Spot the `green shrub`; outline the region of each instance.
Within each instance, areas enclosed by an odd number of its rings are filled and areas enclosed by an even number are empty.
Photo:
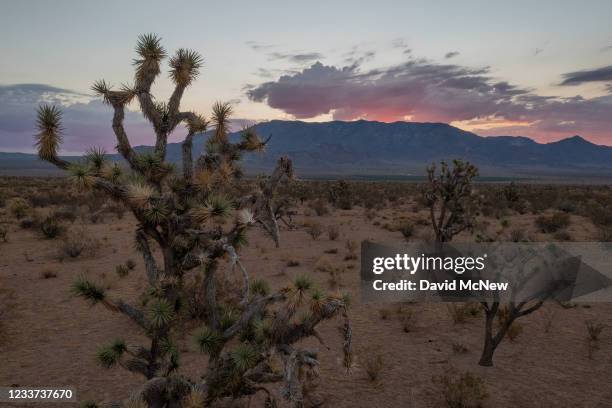
[[[401,226],[400,227],[400,231],[405,239],[408,239],[413,235],[414,229],[413,225],[409,223],[406,223]]]
[[[31,209],[30,206],[26,200],[22,198],[14,198],[11,202],[9,206],[9,210],[12,215],[18,219],[25,217]]]

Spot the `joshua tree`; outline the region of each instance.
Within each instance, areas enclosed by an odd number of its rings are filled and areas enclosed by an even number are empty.
[[[103,151],[94,148],[82,163],[70,163],[57,156],[62,137],[61,112],[57,107],[44,105],[39,108],[36,144],[41,158],[67,171],[74,182],[83,188],[101,190],[127,207],[137,220],[136,244],[143,257],[149,287],[145,289],[142,308],[111,297],[99,285],[83,276],[72,285],[75,294],[128,316],[144,331],[150,341],[147,346],[129,346],[120,338],[98,352],[100,364],[109,367],[118,364],[145,377],[147,381],[134,395],[134,400],[152,407],[200,406],[223,397],[239,397],[264,391],[269,404],[276,404],[274,392],[264,387],[265,383],[283,382],[282,395],[297,406],[304,402],[301,383],[308,372],[316,372],[316,351],[298,348],[295,344],[304,337],[317,336],[316,325],[339,314],[344,317],[345,361],[349,366],[351,333],[344,298],[314,291],[308,279],[298,279],[291,285],[275,293],[268,293],[266,284],[260,281],[251,282],[236,252],[245,242],[248,227],[259,224],[279,244],[279,232],[272,201],[274,192],[283,179],[292,176],[291,160],[282,157],[271,176],[261,182],[257,190],[244,195],[238,185],[241,172],[237,164],[243,153],[263,149],[266,143],[257,136],[253,127],[244,130],[240,141],[232,144],[229,139],[230,104],[218,103],[213,106],[212,123],[214,127],[203,154],[193,164],[192,141],[195,134],[206,130],[208,121],[197,113],[180,111],[180,102],[185,90],[197,76],[203,60],[195,51],[179,49],[170,60],[170,77],[176,86],[168,102],[158,102],[151,94],[151,87],[159,74],[166,52],[156,35],[142,35],[137,42],[134,85],[114,90],[104,81],[95,82],[93,88],[114,111],[112,125],[117,141],[117,149],[129,166],[129,171],[108,162]],[[184,316],[186,274],[195,275],[202,304],[204,326],[195,336],[198,344],[210,357],[202,380],[194,381],[179,374],[179,352],[173,340],[179,319]],[[123,125],[126,106],[136,98],[144,116],[152,125],[156,138],[152,151],[141,154],[132,148]],[[228,259],[232,268],[238,267],[242,277],[242,287],[237,297],[220,292],[217,284],[220,261]],[[181,172],[177,174],[166,158],[167,137],[181,123],[186,125]],[[297,319],[295,314],[305,309],[309,312]],[[280,368],[273,368],[275,360],[281,361]]]
[[[352,208],[353,202],[353,193],[350,188],[349,184],[345,180],[341,180],[331,184],[328,189],[328,200],[334,207],[348,210]]]
[[[437,242],[450,242],[454,236],[463,231],[473,226],[472,208],[473,204],[472,187],[472,179],[478,175],[478,169],[472,164],[458,160],[454,160],[452,169],[443,161],[440,166],[440,171],[437,175],[435,163],[427,168],[428,182],[422,190],[424,201],[430,212],[431,221]]]
[[[556,252],[554,247],[550,248],[519,246],[509,247],[502,245],[498,254],[489,253],[490,258],[497,258],[496,262],[503,264],[506,269],[507,280],[512,282],[513,292],[510,299],[502,304],[498,294],[489,300],[482,300],[481,304],[485,312],[485,322],[484,345],[479,362],[480,366],[493,366],[493,354],[517,319],[535,312],[543,306],[544,302],[564,293],[572,284],[571,280],[556,280],[549,277],[541,278],[551,271],[562,271],[560,276],[569,276],[564,271],[574,272],[570,276],[579,268],[580,259],[572,256],[567,257]],[[497,332],[494,327],[496,318],[498,322]]]

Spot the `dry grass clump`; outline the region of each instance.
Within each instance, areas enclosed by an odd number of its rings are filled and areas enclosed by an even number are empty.
[[[452,345],[452,349],[455,354],[464,354],[468,352],[469,351],[467,347],[461,343],[455,342],[453,342]]]
[[[115,271],[117,275],[121,278],[126,277],[129,273],[130,269],[124,264],[120,264],[115,267]]]
[[[599,349],[599,344],[600,336],[605,326],[601,323],[591,320],[586,320],[585,324],[587,332],[587,339],[586,337],[588,358],[592,359],[595,351]]]
[[[381,380],[381,375],[384,369],[385,363],[382,353],[380,351],[381,347],[371,347],[362,352],[363,367],[367,376],[367,379],[372,383],[379,385]]]
[[[479,408],[483,406],[483,402],[487,399],[488,395],[484,381],[482,378],[475,374],[468,372],[458,374],[455,372],[432,378],[434,383],[438,386],[444,401],[446,407],[451,408]]]
[[[333,241],[337,240],[340,234],[339,229],[340,228],[336,225],[329,225],[327,229],[328,238],[332,241]]]
[[[351,240],[347,240],[345,246],[348,252],[344,259],[346,261],[352,260],[356,260],[358,258],[357,254],[357,250],[359,245],[357,241]]]
[[[587,331],[587,335],[588,340],[593,341],[599,341],[600,336],[602,332],[605,327],[604,324],[591,320],[586,320],[585,324]]]
[[[448,313],[452,320],[454,324],[461,324],[466,322],[469,317],[476,317],[481,313],[481,308],[479,304],[471,302],[466,303],[451,303],[447,305],[447,309]]]
[[[317,240],[322,234],[323,232],[322,226],[318,223],[309,223],[306,227],[306,231],[310,236],[313,240]]]

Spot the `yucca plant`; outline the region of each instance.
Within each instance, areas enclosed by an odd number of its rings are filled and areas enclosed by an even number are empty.
[[[207,129],[209,121],[199,114],[180,110],[180,102],[186,88],[197,78],[203,60],[196,51],[179,49],[170,60],[170,77],[174,83],[174,91],[166,103],[152,97],[151,87],[161,72],[161,62],[167,56],[159,37],[150,34],[139,37],[136,50],[134,85],[122,85],[117,91],[103,80],[95,83],[93,89],[113,110],[112,128],[117,140],[117,149],[127,164],[128,170],[109,162],[101,149],[92,149],[81,163],[70,163],[57,156],[62,140],[61,109],[44,104],[38,108],[38,132],[36,142],[40,158],[68,172],[73,183],[80,188],[105,192],[132,212],[138,225],[135,235],[136,246],[143,258],[148,285],[140,307],[114,298],[100,285],[82,276],[72,287],[74,294],[131,318],[150,339],[146,346],[130,345],[119,339],[99,349],[98,360],[103,367],[119,366],[144,376],[147,382],[123,406],[175,407],[208,405],[218,398],[229,397],[236,398],[264,391],[269,406],[275,406],[278,395],[266,387],[267,383],[284,382],[281,395],[297,407],[303,405],[302,380],[306,371],[316,372],[316,351],[299,348],[296,343],[304,337],[317,336],[316,325],[340,314],[343,318],[345,366],[350,367],[351,331],[346,312],[346,300],[339,296],[317,294],[308,300],[312,285],[304,278],[277,292],[271,293],[268,285],[256,280],[250,288],[249,276],[238,255],[239,248],[246,244],[246,230],[259,224],[279,245],[279,232],[272,200],[279,184],[292,177],[292,162],[282,157],[272,174],[261,181],[253,191],[243,194],[238,185],[242,172],[238,163],[244,153],[262,150],[266,144],[257,135],[253,127],[243,130],[242,139],[232,144],[229,137],[231,105],[219,102],[214,105],[211,121],[214,126],[203,153],[194,162],[192,152],[193,137]],[[197,345],[210,359],[201,379],[188,379],[179,373],[179,351],[174,342],[178,319],[187,315],[183,306],[186,293],[184,282],[189,273],[199,284],[203,326],[195,335]],[[132,148],[123,123],[126,106],[135,100],[154,130],[155,144],[151,152],[140,153]],[[218,275],[222,259],[229,259],[232,269],[238,267],[243,278],[239,299],[227,298],[218,292]],[[167,138],[180,124],[185,124],[186,135],[182,145],[182,168],[179,173],[166,159]],[[296,321],[295,317],[300,308],[309,310],[307,317]],[[153,256],[159,251],[163,264]]]
[[[430,212],[431,221],[437,242],[447,242],[452,240],[454,236],[473,227],[476,198],[472,189],[472,179],[478,175],[478,169],[470,163],[454,159],[452,168],[445,162],[441,162],[440,169],[437,173],[435,163],[426,169],[428,179],[422,190],[423,199]]]

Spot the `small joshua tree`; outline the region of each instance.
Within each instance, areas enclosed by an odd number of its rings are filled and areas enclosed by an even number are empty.
[[[103,151],[94,148],[82,163],[68,163],[57,156],[62,137],[61,112],[57,107],[44,105],[39,108],[37,143],[39,157],[67,171],[78,186],[104,192],[131,211],[139,224],[134,239],[143,258],[148,283],[141,308],[111,297],[101,286],[83,276],[72,285],[75,294],[130,317],[150,339],[147,346],[128,345],[120,338],[99,350],[98,359],[105,368],[120,364],[129,371],[142,374],[147,381],[133,396],[134,403],[155,407],[201,406],[223,397],[237,398],[263,391],[270,407],[277,399],[264,383],[284,382],[281,395],[298,407],[303,403],[303,382],[307,373],[314,373],[317,363],[315,351],[298,347],[296,343],[303,338],[318,335],[316,325],[337,315],[344,315],[345,363],[350,366],[351,333],[344,298],[320,293],[306,279],[298,279],[291,285],[275,293],[268,293],[266,284],[256,281],[249,285],[249,277],[236,252],[246,241],[246,230],[258,224],[279,244],[279,231],[273,209],[272,196],[283,179],[292,177],[291,161],[282,157],[272,175],[261,182],[256,190],[244,195],[238,187],[241,171],[237,164],[243,153],[261,150],[265,146],[252,127],[244,130],[240,141],[232,144],[229,139],[230,104],[218,103],[213,106],[212,123],[214,127],[203,154],[193,163],[192,142],[194,134],[205,131],[209,122],[197,113],[180,111],[180,102],[185,90],[197,77],[203,59],[194,51],[179,49],[170,60],[170,77],[176,86],[168,102],[156,101],[151,94],[151,87],[159,74],[166,52],[155,34],[140,36],[136,49],[139,57],[135,61],[135,84],[114,90],[104,81],[95,82],[93,88],[114,111],[112,125],[117,141],[117,149],[129,166],[129,171],[108,162]],[[197,275],[205,325],[196,335],[197,344],[210,357],[202,380],[191,380],[179,374],[179,351],[174,341],[178,320],[186,314],[184,280],[187,274]],[[126,106],[136,98],[144,116],[152,125],[156,138],[152,152],[140,153],[132,148],[123,125]],[[241,271],[242,287],[237,297],[219,293],[217,282],[220,261],[224,258]],[[182,170],[178,175],[166,158],[167,137],[180,124],[186,124],[186,136],[182,146]],[[274,359],[280,359],[282,368],[274,370]]]
[[[428,181],[422,191],[425,204],[429,208],[431,221],[437,242],[446,242],[451,241],[453,237],[463,231],[472,227],[474,219],[473,212],[472,179],[478,175],[478,169],[472,164],[458,160],[454,160],[452,170],[445,162],[441,162],[439,174],[436,174],[436,167],[433,163],[427,170]]]
[[[573,273],[579,268],[580,259],[575,257],[564,257],[557,255],[555,251],[548,251],[537,248],[522,247],[511,249],[504,247],[505,251],[499,251],[501,256],[495,262],[503,263],[510,273],[508,279],[512,281],[512,286],[516,292],[510,300],[502,304],[498,294],[494,295],[492,299],[480,301],[485,313],[485,329],[483,350],[479,362],[480,366],[493,366],[493,357],[496,350],[506,335],[511,335],[513,325],[517,319],[529,315],[542,307],[545,301],[549,300],[566,290],[571,281],[549,279],[541,281],[542,274],[549,270],[561,271],[561,276],[568,276],[563,271],[567,270]],[[499,323],[496,331],[494,326],[496,318]],[[521,293],[527,288],[528,293]]]
[[[330,185],[327,192],[328,196],[328,201],[336,208],[348,210],[352,209],[353,201],[353,193],[350,188],[349,184],[343,180],[335,182]]]

